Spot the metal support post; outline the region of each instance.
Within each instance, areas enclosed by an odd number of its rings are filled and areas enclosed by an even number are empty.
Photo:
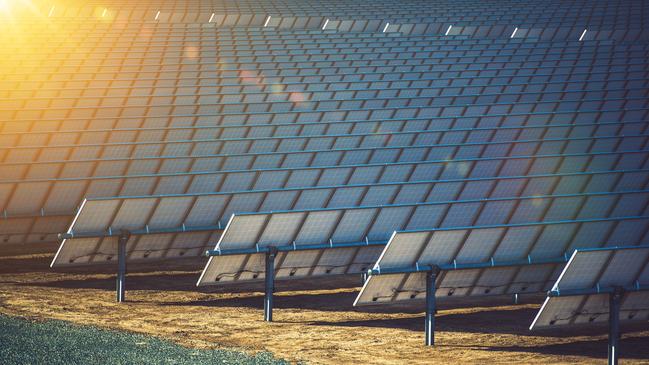
[[[277,249],[271,246],[270,249],[266,254],[265,263],[265,286],[264,309],[264,321],[272,322],[273,299],[274,287],[274,279],[275,273],[274,264],[275,258],[277,254]]]
[[[117,301],[121,303],[125,301],[125,290],[126,268],[126,246],[128,241],[130,237],[130,233],[127,231],[123,231],[118,238],[117,257],[118,255],[118,267],[116,283]]]
[[[518,305],[519,303],[519,295],[520,294],[516,293],[514,294],[513,295],[513,304]]]
[[[435,296],[436,290],[436,279],[438,271],[437,267],[432,269],[432,270],[426,273],[426,303],[425,326],[425,346],[434,346],[435,319],[436,307],[436,300]]]
[[[368,278],[368,274],[367,272],[363,272],[362,274],[361,272],[361,285],[364,285]]]
[[[609,327],[608,350],[608,365],[618,365],[619,347],[619,339],[620,335],[619,330],[619,323],[620,309],[623,293],[623,289],[616,288],[616,290],[609,294]]]

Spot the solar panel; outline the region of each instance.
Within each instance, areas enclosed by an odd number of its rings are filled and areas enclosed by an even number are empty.
[[[608,322],[609,331],[608,346],[608,363],[614,364],[618,363],[620,334],[619,323],[635,321],[646,322],[649,318],[649,246],[627,246],[604,248],[590,248],[576,250],[554,284],[541,308],[529,328],[535,329],[569,325],[584,325],[596,323]]]
[[[529,293],[548,289],[572,251],[585,247],[604,247],[620,243],[618,236],[628,228],[640,233],[635,239],[622,241],[628,245],[647,244],[646,234],[649,230],[649,220],[646,216],[628,217],[517,224],[396,232],[373,267],[372,273],[356,299],[355,305],[362,305],[425,299],[425,275],[432,265],[441,269],[437,279],[436,295],[440,298],[459,296],[474,296]]]
[[[223,230],[217,226],[209,226],[205,227],[195,227],[188,229],[179,228],[175,229],[142,231],[136,230],[129,233],[135,233],[130,238],[126,247],[127,253],[126,259],[131,262],[136,262],[166,259],[177,259],[185,257],[197,257],[203,254],[205,250],[211,247],[210,243],[217,240]],[[105,264],[117,261],[117,243],[121,232],[110,233],[103,236],[78,237],[70,237],[63,240],[50,266],[55,267],[73,266],[87,264]]]
[[[586,324],[609,321],[608,301],[611,289],[618,287],[625,290],[620,309],[620,321],[644,321],[649,320],[649,247],[612,247],[603,249],[582,249],[575,251],[570,260],[553,286],[548,297],[530,327],[532,329],[555,326]],[[619,242],[626,246],[627,242]]]

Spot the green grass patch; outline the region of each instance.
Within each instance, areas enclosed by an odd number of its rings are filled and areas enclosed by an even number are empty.
[[[0,315],[0,365],[45,364],[213,364],[288,364],[288,362],[275,359],[269,352],[262,352],[252,356],[241,352],[226,350],[201,350],[188,348],[155,337],[125,332],[102,329],[90,326],[81,326],[58,320],[34,321]]]

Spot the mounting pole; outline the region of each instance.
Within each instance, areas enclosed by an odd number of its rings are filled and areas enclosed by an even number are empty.
[[[613,292],[609,294],[609,327],[608,350],[608,365],[618,365],[619,347],[619,339],[620,335],[619,330],[619,321],[621,301],[623,296],[623,292],[622,288],[616,288]]]
[[[269,251],[266,253],[265,262],[265,286],[264,309],[264,320],[268,322],[272,322],[273,299],[274,287],[274,275],[275,277],[274,261],[278,250],[274,247],[269,247]]]
[[[436,278],[439,270],[437,267],[434,267],[426,273],[426,303],[425,326],[425,346],[434,346],[435,319],[436,307],[436,300],[435,296],[436,292]]]
[[[513,304],[518,305],[519,303],[519,295],[520,294],[516,293],[514,294],[513,295]]]
[[[123,230],[120,234],[118,238],[118,245],[117,249],[118,259],[118,267],[116,283],[117,301],[121,303],[125,301],[125,290],[126,268],[126,246],[128,241],[130,237],[130,232]]]
[[[362,274],[361,272],[361,285],[364,285],[368,278],[368,274],[367,272],[363,272]]]

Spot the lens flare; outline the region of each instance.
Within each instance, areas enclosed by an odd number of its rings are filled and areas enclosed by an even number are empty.
[[[199,56],[199,48],[196,46],[188,46],[184,47],[184,57],[191,60],[197,60]]]

